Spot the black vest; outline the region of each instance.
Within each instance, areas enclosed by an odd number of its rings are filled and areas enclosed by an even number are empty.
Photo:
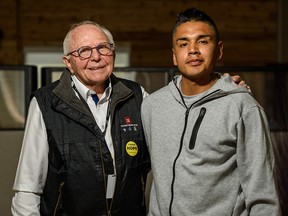
[[[59,215],[103,216],[108,214],[108,210],[111,205],[111,216],[146,216],[146,209],[144,196],[145,180],[150,166],[148,153],[141,124],[140,109],[142,98],[142,93],[139,85],[131,81],[119,79],[112,75],[111,80],[112,84],[111,105],[111,130],[115,154],[116,174],[117,178],[115,191],[112,203],[106,199],[106,193],[107,175],[113,173],[113,161],[102,133],[89,110],[77,97],[71,87],[71,81],[69,72],[65,71],[59,81],[38,90],[34,93],[42,113],[47,132],[49,147],[49,160],[48,173],[43,194],[41,198],[41,215],[56,215],[56,208]]]

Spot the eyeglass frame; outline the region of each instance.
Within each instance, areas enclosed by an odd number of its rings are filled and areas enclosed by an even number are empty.
[[[83,60],[87,59],[91,57],[93,52],[93,49],[96,49],[99,54],[102,55],[107,55],[111,52],[115,50],[115,46],[114,43],[107,42],[104,42],[100,43],[96,46],[93,47],[89,46],[83,46],[77,49],[66,54],[66,56],[67,56],[71,55],[75,57],[79,57],[82,61]],[[80,50],[84,48],[89,48],[91,49],[91,53],[89,57],[87,57],[83,58],[80,54]],[[106,54],[103,54],[99,52],[100,49],[103,44],[105,44],[109,45],[109,47],[110,51]],[[72,53],[77,52],[78,55],[75,55]]]

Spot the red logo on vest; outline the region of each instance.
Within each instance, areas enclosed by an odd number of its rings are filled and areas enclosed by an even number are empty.
[[[127,125],[131,124],[132,122],[131,123],[131,118],[129,117],[125,117],[125,121]]]

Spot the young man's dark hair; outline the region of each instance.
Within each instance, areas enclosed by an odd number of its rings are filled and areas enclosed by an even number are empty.
[[[195,8],[189,8],[179,13],[178,14],[176,23],[173,30],[173,36],[175,32],[177,27],[183,23],[190,21],[199,21],[204,22],[208,24],[212,27],[216,34],[216,41],[217,43],[220,39],[219,32],[215,23],[211,17],[209,16],[204,12]]]

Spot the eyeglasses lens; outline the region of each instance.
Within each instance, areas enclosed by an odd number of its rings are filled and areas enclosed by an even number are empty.
[[[99,52],[99,54],[103,55],[107,55],[110,51],[111,53],[112,45],[108,43],[102,43],[95,47],[88,47],[90,46],[85,47],[81,47],[78,51],[79,56],[83,59],[89,58],[92,54],[92,50],[95,49]]]

